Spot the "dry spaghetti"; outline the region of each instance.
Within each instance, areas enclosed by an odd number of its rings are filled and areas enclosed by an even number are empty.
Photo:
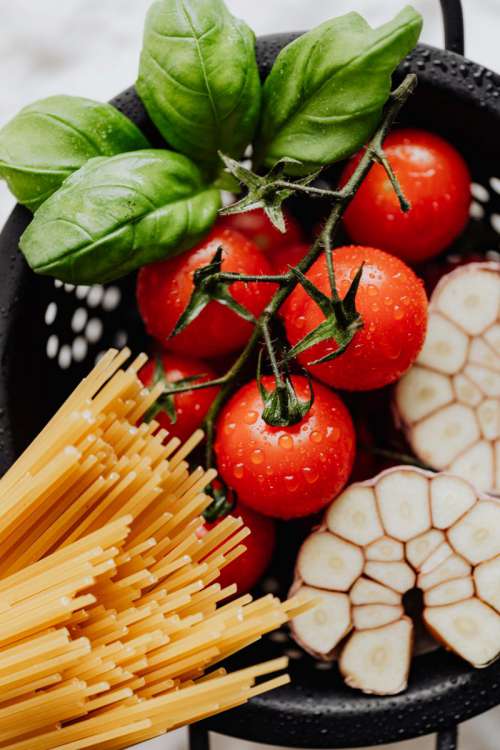
[[[203,491],[216,472],[197,469],[191,473],[185,458],[203,436],[199,431],[182,446],[155,423],[135,425],[157,397],[161,389],[144,390],[136,374],[146,359],[141,356],[126,369],[121,368],[130,353],[110,351],[82,382],[24,454],[0,481],[0,747],[9,750],[78,750],[82,748],[121,748],[245,702],[251,697],[289,681],[285,674],[256,685],[256,679],[287,666],[283,658],[230,674],[213,666],[305,609],[310,603],[296,598],[282,605],[273,595],[254,601],[248,595],[220,604],[235,592],[235,585],[222,589],[217,580],[220,570],[244,551],[245,529],[240,519],[229,517],[201,538],[195,533],[202,522],[201,514],[211,500]]]

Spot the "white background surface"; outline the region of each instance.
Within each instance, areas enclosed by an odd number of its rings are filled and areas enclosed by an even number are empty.
[[[151,0],[0,0],[0,126],[31,100],[54,94],[64,93],[106,100],[132,83],[136,75],[144,15]],[[279,31],[307,29],[329,17],[357,9],[374,25],[385,22],[404,4],[404,0],[225,0],[233,12],[248,21],[257,34]],[[495,70],[500,70],[500,50],[498,39],[500,28],[500,0],[463,0],[467,33],[466,52],[469,57]],[[464,725],[461,730],[460,750],[500,750],[500,708],[488,714]],[[437,46],[442,45],[442,29],[437,0],[413,0],[413,5],[423,13],[425,20],[423,40]],[[185,750],[187,743],[185,732],[180,731],[141,746],[147,750]],[[213,737],[213,750],[255,750],[257,745],[225,738]],[[435,745],[432,737],[389,746],[393,750],[431,750]],[[0,183],[0,226],[14,204],[4,185]]]

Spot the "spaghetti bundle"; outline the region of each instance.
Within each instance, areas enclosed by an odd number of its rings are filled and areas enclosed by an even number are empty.
[[[185,458],[202,436],[197,432],[182,448],[177,438],[165,443],[166,433],[154,422],[135,425],[158,396],[161,387],[146,391],[136,376],[145,358],[140,356],[125,370],[121,368],[129,353],[110,351],[74,392],[35,441],[0,481],[0,748],[22,750],[121,748],[245,702],[249,697],[287,682],[285,674],[256,685],[256,678],[286,667],[286,660],[279,659],[231,674],[214,665],[306,609],[310,604],[299,597],[282,604],[272,595],[253,602],[249,595],[221,604],[237,587],[221,588],[217,581],[220,570],[245,550],[242,543],[248,532],[240,519],[229,517],[200,538],[196,533],[203,521],[201,514],[212,499],[203,492],[215,472],[189,469]]]

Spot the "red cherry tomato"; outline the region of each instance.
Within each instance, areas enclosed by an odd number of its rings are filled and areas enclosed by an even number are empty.
[[[289,213],[285,212],[286,232],[282,234],[272,223],[261,208],[241,213],[222,217],[218,221],[217,226],[239,231],[256,244],[263,252],[273,251],[282,245],[300,242],[302,238],[302,233],[299,224]]]
[[[210,358],[226,354],[243,347],[251,334],[252,325],[227,307],[212,301],[191,324],[178,335],[169,339],[171,332],[188,303],[192,293],[194,272],[211,261],[219,247],[223,248],[222,270],[229,272],[237,272],[245,274],[272,274],[273,270],[265,256],[256,245],[239,233],[228,229],[215,228],[200,244],[175,258],[143,267],[138,274],[137,296],[140,313],[150,334],[173,351]],[[231,293],[237,301],[257,316],[263,309],[276,289],[276,284],[236,283],[229,288]]]
[[[384,150],[399,180],[404,194],[411,204],[411,210],[406,214],[401,211],[397,197],[382,166],[374,165],[343,216],[345,225],[354,243],[378,247],[394,254],[408,262],[417,263],[432,257],[444,250],[463,230],[468,221],[469,214],[471,177],[465,162],[455,148],[438,136],[422,130],[412,129],[403,129],[389,134],[384,144]],[[348,163],[340,182],[345,183],[362,156],[360,152]]]
[[[350,415],[339,397],[320,384],[313,384],[315,399],[309,412],[299,423],[290,427],[278,428],[267,425],[262,418],[263,403],[256,381],[252,381],[241,388],[225,406],[219,417],[215,449],[219,471],[226,484],[235,489],[242,502],[263,514],[280,518],[301,517],[318,511],[334,498],[344,486],[351,472],[355,449],[355,433]],[[304,376],[296,376],[292,379],[298,398],[305,399],[309,398],[309,384]],[[273,377],[263,377],[263,384],[269,391],[274,385]]]
[[[273,267],[275,273],[280,274],[285,273],[289,270],[289,266],[295,267],[305,256],[308,252],[311,246],[306,243],[295,243],[297,244],[283,245],[273,250],[273,252],[269,255],[269,259]]]
[[[276,539],[275,524],[273,520],[258,513],[240,503],[229,513],[236,517],[241,517],[244,523],[249,529],[251,533],[243,541],[246,551],[223,569],[217,581],[223,589],[233,583],[237,584],[237,596],[244,594],[252,590],[262,577],[271,561],[275,547]],[[199,534],[201,536],[220,522],[222,518],[213,523],[206,523]]]
[[[187,391],[174,395],[173,399],[176,415],[176,420],[173,424],[166,410],[160,411],[155,417],[161,426],[169,431],[169,437],[177,436],[183,441],[187,440],[200,425],[219,389],[214,387],[204,389]],[[217,376],[213,369],[204,362],[196,359],[177,355],[169,352],[164,352],[160,358],[164,380],[169,383],[174,383],[189,377],[197,375],[203,375],[192,382],[204,382],[213,379]],[[153,383],[157,362],[153,358],[139,371],[139,376],[144,385],[149,386]]]
[[[316,377],[333,387],[349,390],[371,390],[394,382],[407,370],[416,358],[424,342],[427,317],[427,301],[422,281],[399,259],[380,250],[365,247],[350,246],[335,249],[334,256],[335,275],[340,298],[344,297],[355,274],[361,264],[365,264],[356,299],[357,308],[365,325],[355,335],[346,351],[337,358],[321,364],[308,366],[313,361],[335,351],[338,347],[333,339],[319,343],[299,355],[299,360]],[[293,346],[325,319],[318,306],[301,287],[297,286],[282,308],[288,340]],[[307,273],[307,277],[325,294],[330,295],[330,289],[325,256],[321,256]]]

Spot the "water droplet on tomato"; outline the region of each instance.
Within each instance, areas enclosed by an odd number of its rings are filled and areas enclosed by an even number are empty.
[[[243,463],[240,463],[236,464],[233,471],[234,475],[237,479],[241,479],[243,477],[244,471],[244,467]]]
[[[294,476],[296,475],[288,475],[284,477],[284,481],[286,489],[289,492],[296,492],[298,488],[299,484],[298,479]]]
[[[301,329],[304,327],[306,320],[304,316],[298,316],[295,321],[295,326],[300,329]]]
[[[319,475],[310,467],[304,467],[302,470],[305,479],[308,484],[313,484],[317,482],[319,478]]]
[[[332,426],[328,428],[328,436],[331,440],[336,441],[338,440],[340,436],[340,432],[339,428],[335,426]]]
[[[258,417],[258,413],[254,410],[250,410],[244,415],[243,420],[246,424],[250,425],[255,423]]]
[[[286,434],[279,436],[278,442],[280,447],[285,450],[290,450],[293,446],[293,440],[291,436],[287,434]]]
[[[380,309],[380,307],[378,303],[377,302],[373,302],[371,305],[371,310],[374,312],[378,312]]]
[[[394,316],[395,320],[401,320],[404,316],[404,311],[400,306],[396,305],[394,308]]]
[[[236,423],[232,422],[233,423],[227,423],[224,428],[224,434],[228,435],[232,433],[232,432],[236,427]]]
[[[373,297],[377,296],[378,292],[377,288],[374,284],[369,284],[367,287],[367,292],[368,296]],[[370,274],[370,278],[374,275]]]
[[[265,470],[267,476],[272,476],[274,472],[273,469],[274,468],[270,465],[266,465]]]
[[[252,463],[257,465],[263,463],[264,459],[264,455],[263,451],[259,449],[255,449],[251,454],[250,459]]]
[[[401,354],[401,347],[398,342],[392,342],[388,340],[384,348],[384,352],[387,357],[392,360],[395,360],[399,358]]]
[[[310,438],[313,443],[318,444],[322,442],[323,438],[322,434],[318,431],[314,429],[311,433]]]

